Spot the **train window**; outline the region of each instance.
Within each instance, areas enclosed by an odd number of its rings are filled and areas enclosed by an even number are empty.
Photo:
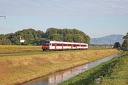
[[[44,43],[41,45],[45,46],[49,46],[49,43]]]
[[[76,47],[76,44],[73,44],[74,47]]]
[[[68,46],[72,46],[72,44],[68,44]]]
[[[85,45],[80,45],[83,46],[87,46]]]
[[[78,43],[77,46],[80,46]]]
[[[54,42],[52,45],[53,46],[55,46]]]
[[[62,44],[57,44],[57,46],[62,46]]]
[[[63,44],[63,46],[67,46],[67,44]]]

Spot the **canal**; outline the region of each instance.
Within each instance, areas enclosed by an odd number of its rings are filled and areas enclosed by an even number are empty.
[[[57,84],[67,80],[77,75],[90,69],[93,67],[97,66],[102,63],[112,59],[112,58],[117,56],[118,55],[120,54],[115,54],[110,56],[94,61],[80,66],[65,70],[65,71],[56,72],[49,75],[45,76],[41,78],[36,79],[22,84],[23,85],[57,85]]]

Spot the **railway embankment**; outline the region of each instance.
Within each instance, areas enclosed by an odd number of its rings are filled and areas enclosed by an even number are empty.
[[[109,56],[113,54],[115,54],[121,52],[115,49],[105,49],[103,50],[81,50],[63,51],[45,52],[32,53],[28,52],[30,53],[11,54],[0,54],[0,85],[12,85],[21,83],[37,78],[42,76],[47,75],[54,72],[66,69],[71,68],[75,66],[81,65],[89,62],[94,61],[101,58]]]

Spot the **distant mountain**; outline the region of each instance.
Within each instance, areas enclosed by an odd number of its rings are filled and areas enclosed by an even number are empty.
[[[117,34],[119,35],[113,34],[115,35],[104,36],[106,37],[95,38],[91,38],[91,39],[90,43],[93,44],[100,44],[98,45],[109,44],[107,45],[114,44],[116,42],[124,43],[123,42],[124,40],[123,39],[124,35]]]

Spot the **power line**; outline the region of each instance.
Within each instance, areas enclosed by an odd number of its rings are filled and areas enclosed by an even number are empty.
[[[15,30],[15,31],[19,29],[17,28],[21,28],[21,27],[25,29],[26,28],[30,28],[28,26],[22,25],[17,22],[13,22],[12,20],[7,19],[7,17],[5,16],[0,16],[0,18],[4,18],[6,21],[6,23],[4,24],[6,24],[4,28],[3,26],[1,27],[0,28],[1,31],[6,31],[6,33],[10,32],[10,30],[13,31],[11,30]],[[6,27],[6,26],[10,26],[11,27]]]

